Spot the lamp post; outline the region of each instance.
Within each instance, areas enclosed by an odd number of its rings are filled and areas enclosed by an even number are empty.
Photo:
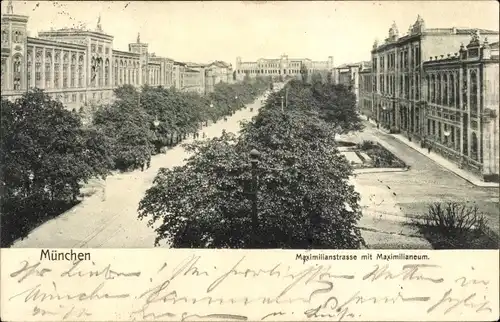
[[[281,96],[281,112],[284,112],[284,96]]]
[[[451,132],[451,131],[446,129],[443,132],[444,137],[445,135],[445,144],[448,148],[449,144],[448,137],[450,136]]]
[[[257,237],[258,217],[258,206],[257,208],[258,187],[257,168],[259,161],[261,155],[259,151],[253,148],[250,152],[250,160],[252,167],[252,230],[253,236],[252,236],[255,242]]]
[[[387,117],[386,110],[387,112],[387,108],[385,105],[382,107],[383,111],[383,126],[385,126],[386,128],[387,124]]]

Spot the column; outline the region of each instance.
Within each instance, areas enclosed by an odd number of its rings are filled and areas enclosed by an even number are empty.
[[[54,88],[54,84],[55,66],[55,49],[52,49],[52,60],[50,69],[50,73],[51,77],[50,81],[49,85],[50,84],[49,88],[53,89]]]
[[[102,87],[106,87],[107,86],[106,82],[105,73],[105,69],[106,57],[104,55],[105,49],[103,44],[103,50],[101,66],[100,75],[98,76],[102,77]]]

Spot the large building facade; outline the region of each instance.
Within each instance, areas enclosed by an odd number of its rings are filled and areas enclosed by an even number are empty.
[[[157,56],[149,51],[147,43],[142,42],[138,34],[136,41],[129,44],[128,51],[113,49],[113,36],[106,34],[102,29],[99,17],[95,30],[69,28],[39,32],[37,37],[28,37],[28,16],[14,14],[12,2],[9,2],[6,13],[1,16],[1,96],[13,100],[32,88],[40,88],[69,108],[77,109],[113,100],[113,90],[118,87],[127,84],[139,87],[143,85],[160,86],[204,94],[206,68],[190,68],[184,63],[176,62],[169,58]],[[228,81],[229,77],[222,77],[216,72],[219,81]]]
[[[462,166],[480,175],[486,180],[498,180],[498,101],[498,57],[495,53],[499,36],[499,31],[455,28],[427,29],[424,20],[419,16],[406,35],[400,37],[395,23],[389,30],[389,35],[381,45],[376,41],[371,52],[372,59],[371,76],[371,93],[363,80],[363,102],[371,96],[370,104],[362,103],[361,108],[364,114],[373,118],[382,126],[394,132],[402,132],[410,139],[432,146],[434,150],[457,162]],[[480,36],[489,38],[493,46],[479,42]],[[469,44],[466,49],[464,43]]]
[[[261,58],[254,62],[242,62],[241,57],[237,57],[235,69],[237,80],[243,80],[247,74],[250,78],[254,78],[258,76],[269,76],[276,78],[289,76],[296,77],[300,77],[302,71],[307,70],[308,74],[320,73],[324,77],[333,70],[333,56],[328,57],[328,61],[313,61],[307,58],[301,59],[294,59],[290,58],[286,55],[282,55],[280,58],[274,59],[267,59]]]
[[[499,47],[497,42],[490,45],[487,39],[481,40],[479,34],[474,34],[467,46],[460,46],[459,53],[436,56],[423,63],[424,76],[423,89],[423,101],[424,113],[423,136],[427,144],[431,145],[435,151],[454,161],[462,167],[482,176],[487,181],[499,181],[499,122],[498,118],[499,108]]]

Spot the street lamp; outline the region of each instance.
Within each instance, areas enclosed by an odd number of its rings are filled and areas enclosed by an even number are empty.
[[[258,211],[257,205],[258,187],[257,168],[259,161],[261,155],[259,151],[253,148],[250,152],[250,160],[252,167],[252,219],[253,237],[255,242],[257,239]]]
[[[445,138],[446,144],[447,147],[449,144],[448,137],[450,136],[451,132],[450,130],[445,129],[443,132],[444,135],[446,139]]]

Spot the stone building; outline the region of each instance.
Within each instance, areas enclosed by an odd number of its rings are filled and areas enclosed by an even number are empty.
[[[430,145],[432,149],[463,167],[483,177],[485,181],[499,181],[499,122],[498,118],[499,106],[499,41],[489,44],[486,38],[481,42],[479,32],[475,32],[467,46],[462,45],[457,53],[446,53],[442,55],[432,57],[423,64],[424,77],[423,88],[424,135],[425,143]]]
[[[366,77],[367,71],[371,71],[370,66],[371,63],[369,61],[365,62],[361,62],[348,64],[344,64],[334,68],[332,72],[332,80],[334,84],[341,84],[348,87],[355,94],[356,98],[356,103],[359,109],[360,95],[360,83],[366,79],[361,80],[361,76]]]
[[[464,42],[468,42],[473,29],[454,28],[426,28],[423,18],[418,16],[416,22],[410,26],[406,35],[400,37],[398,29],[395,23],[390,27],[388,36],[382,44],[374,43],[372,51],[372,66],[373,96],[371,110],[374,117],[382,126],[393,129],[393,131],[405,131],[410,137],[421,139],[423,135],[424,111],[422,107],[422,86],[423,62],[426,57],[431,57],[456,50]],[[484,34],[498,42],[498,31],[480,30]]]
[[[118,87],[127,84],[139,87],[146,84],[153,86],[173,87],[183,90],[195,91],[201,94],[205,93],[205,70],[201,71],[194,67],[189,69],[185,63],[176,62],[169,58],[157,56],[149,51],[147,43],[143,43],[138,34],[136,41],[129,44],[128,51],[113,49],[113,36],[106,34],[102,29],[100,16],[95,30],[68,28],[39,32],[37,37],[28,37],[28,16],[14,14],[12,1],[8,1],[7,12],[1,16],[1,96],[12,100],[33,88],[40,88],[53,97],[60,100],[66,107],[76,109],[113,100],[113,90]]]
[[[276,79],[287,76],[300,77],[302,70],[307,70],[309,75],[316,73],[320,73],[324,77],[333,70],[333,56],[328,57],[328,61],[313,61],[310,59],[291,59],[285,54],[279,58],[275,59],[259,59],[255,62],[242,62],[241,57],[237,57],[235,69],[236,73],[236,79],[242,81],[246,75],[252,78],[259,76],[270,76]]]

